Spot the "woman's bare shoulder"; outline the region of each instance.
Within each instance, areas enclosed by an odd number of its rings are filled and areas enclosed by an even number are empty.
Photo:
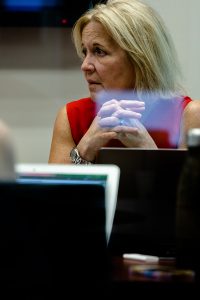
[[[66,118],[67,116],[66,109],[66,105],[64,105],[60,107],[57,112],[56,118]]]
[[[200,127],[200,100],[193,100],[187,105],[184,111],[184,117],[186,124],[186,128],[196,127]]]
[[[186,111],[192,112],[196,112],[196,110],[199,111],[200,109],[200,98],[199,100],[195,99],[196,100],[192,100],[186,107]]]

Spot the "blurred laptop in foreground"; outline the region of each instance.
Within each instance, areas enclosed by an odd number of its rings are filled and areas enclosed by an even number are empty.
[[[10,288],[15,291],[26,292],[27,296],[31,297],[35,296],[41,299],[54,299],[59,296],[65,298],[73,292],[73,296],[86,296],[90,299],[94,299],[97,295],[106,296],[110,270],[110,258],[107,245],[112,227],[118,188],[119,170],[118,166],[87,166],[40,164],[15,164],[17,178],[15,182],[0,182],[1,195],[0,208],[0,236],[1,240],[0,253],[2,258],[0,266],[0,283],[2,287]],[[108,213],[107,208],[112,210]]]

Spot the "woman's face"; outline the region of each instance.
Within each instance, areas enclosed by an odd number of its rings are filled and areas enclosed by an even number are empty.
[[[135,75],[134,68],[129,59],[125,51],[119,47],[116,43],[107,33],[103,26],[98,22],[91,21],[84,28],[82,34],[82,42],[83,62],[81,68],[83,72],[89,88],[91,98],[95,99],[95,94],[102,90],[114,90],[123,89],[125,90],[134,88],[135,80]]]

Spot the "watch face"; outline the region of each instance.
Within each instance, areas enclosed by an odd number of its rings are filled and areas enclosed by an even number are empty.
[[[80,156],[78,151],[77,148],[73,148],[70,153],[70,155],[71,159],[74,164],[91,164],[91,163],[81,158],[81,156]]]
[[[80,164],[81,162],[81,158],[79,154],[77,149],[75,148],[73,148],[70,153],[70,156],[72,160],[72,162],[76,164]]]
[[[72,162],[77,163],[79,158],[80,158],[80,157],[76,148],[73,148],[70,153],[70,156],[72,160]]]

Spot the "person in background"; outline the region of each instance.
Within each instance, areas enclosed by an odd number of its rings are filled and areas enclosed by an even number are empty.
[[[0,181],[5,180],[13,180],[16,178],[15,167],[15,154],[14,143],[13,143],[11,131],[8,125],[1,118],[0,120]]]
[[[186,134],[191,127],[200,127],[200,101],[191,99],[181,85],[181,73],[176,52],[172,41],[163,21],[156,11],[146,4],[138,0],[108,0],[107,3],[100,3],[89,9],[77,20],[72,31],[74,44],[78,54],[82,60],[81,69],[88,84],[89,96],[69,102],[60,109],[57,115],[54,126],[49,157],[49,163],[82,164],[88,164],[94,162],[100,148],[108,146],[132,147],[153,149],[166,148],[186,148]],[[97,104],[99,97],[103,91],[105,94],[102,102]],[[129,96],[125,96],[127,91]]]

